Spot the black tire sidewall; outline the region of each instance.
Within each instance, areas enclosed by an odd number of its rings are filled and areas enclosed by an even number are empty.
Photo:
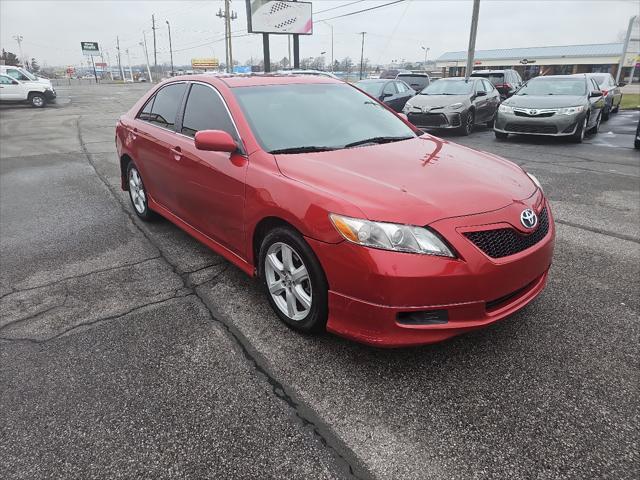
[[[134,212],[139,218],[145,221],[151,221],[154,217],[153,212],[149,209],[148,204],[148,193],[145,186],[144,190],[145,196],[144,204],[145,208],[143,213],[138,212],[131,196],[130,187],[128,187],[129,198]],[[135,169],[140,177],[143,187],[144,187],[144,180],[141,173],[137,167],[134,162],[130,162],[127,166],[127,186],[129,181],[130,177],[131,170]]]
[[[286,325],[295,330],[306,333],[313,333],[325,331],[328,314],[328,287],[325,274],[314,252],[300,234],[291,228],[283,227],[277,227],[267,233],[263,239],[260,247],[258,259],[258,274],[266,296],[273,310]],[[297,253],[306,266],[309,275],[312,291],[312,300],[311,309],[307,317],[300,321],[295,321],[289,318],[282,312],[275,303],[268,288],[267,281],[264,269],[266,255],[270,246],[278,242],[282,242],[292,247]]]

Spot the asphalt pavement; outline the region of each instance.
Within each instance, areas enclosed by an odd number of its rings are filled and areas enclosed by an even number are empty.
[[[60,86],[58,105],[41,110],[20,106],[0,106],[0,478],[360,478],[407,479],[530,478],[638,478],[638,377],[640,246],[640,153],[631,147],[639,112],[621,112],[602,125],[601,132],[578,146],[561,140],[515,137],[500,142],[484,127],[467,137],[445,136],[447,140],[501,155],[525,167],[540,179],[552,203],[558,229],[556,253],[547,289],[533,304],[501,323],[434,346],[389,351],[370,348],[329,335],[304,336],[287,329],[270,310],[256,282],[165,221],[144,225],[133,216],[127,195],[119,190],[119,173],[114,144],[114,121],[150,87],[146,85]]]

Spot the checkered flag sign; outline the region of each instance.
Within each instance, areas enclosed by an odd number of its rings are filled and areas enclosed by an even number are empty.
[[[248,0],[249,12],[249,31],[257,33],[304,34],[312,34],[312,7],[310,2],[297,2],[286,0]]]

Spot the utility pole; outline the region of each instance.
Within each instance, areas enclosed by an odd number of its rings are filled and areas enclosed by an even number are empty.
[[[623,48],[619,62],[616,74],[616,84],[619,83],[624,65],[624,62],[629,45],[633,28],[633,25],[637,18],[637,15],[630,18]],[[635,58],[633,62],[635,68]],[[630,84],[633,77],[632,77],[629,82]],[[632,70],[632,76],[633,74],[633,68]]]
[[[363,79],[364,63],[364,48],[365,36],[367,32],[359,32],[362,36],[361,54],[360,75],[359,77],[361,81]]]
[[[130,58],[129,51],[127,48],[125,51],[126,52],[128,64],[130,77],[130,78],[133,83],[133,76],[132,71]]]
[[[109,52],[107,50],[106,54],[107,60],[107,65],[109,70],[110,78],[112,81],[114,80],[113,75],[112,69],[111,65]]]
[[[237,15],[235,11],[230,11],[230,0],[225,0],[225,6],[224,13],[220,8],[216,16],[225,20],[225,60],[227,67],[227,72],[232,74],[233,70],[233,57],[232,53],[231,30],[231,21],[237,19]]]
[[[427,56],[430,49],[430,48],[422,46],[421,47],[425,52],[424,62],[424,66],[423,68],[426,72],[427,68]]]
[[[116,46],[118,58],[118,64],[121,76],[121,78],[123,82],[125,81],[124,72],[121,61],[121,55],[119,43],[119,37],[117,37],[117,46]]]
[[[467,82],[470,77],[474,63],[475,46],[476,40],[479,12],[480,0],[474,0],[470,33],[466,67],[465,72],[465,78]]]
[[[153,81],[153,76],[152,78],[149,62],[148,52],[147,48],[146,35],[144,31],[143,32],[143,42],[145,43],[139,43],[144,47],[145,59],[146,59],[147,71],[149,78],[149,82],[152,83]]]
[[[172,50],[171,33],[170,24],[168,20],[166,20],[166,23],[168,27],[169,40],[170,48],[171,69],[171,71],[170,76],[174,76],[174,70],[173,57]]]
[[[25,64],[24,57],[21,44],[23,39],[23,36],[21,35],[16,35],[12,37],[17,41],[18,44],[20,59],[23,64],[23,67]]]
[[[292,68],[291,59],[291,35],[287,35],[288,45],[288,68]]]
[[[157,53],[156,38],[156,34],[155,29],[156,31],[155,22],[155,17],[156,16],[152,15],[152,23],[153,37],[154,57],[154,73],[158,74],[157,73]]]

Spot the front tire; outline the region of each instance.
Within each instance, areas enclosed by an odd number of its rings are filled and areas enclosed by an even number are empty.
[[[507,133],[502,132],[494,131],[496,139],[501,140],[505,140],[507,139],[509,134]]]
[[[607,121],[609,118],[612,111],[612,107],[608,107],[608,108],[603,109],[601,116],[602,121]]]
[[[460,128],[459,131],[462,135],[466,136],[470,135],[473,130],[475,120],[475,116],[473,110],[469,110],[464,118],[463,124]]]
[[[32,106],[36,108],[43,108],[46,104],[46,99],[44,95],[40,93],[31,93],[29,96],[29,101]]]
[[[581,143],[584,139],[588,122],[588,116],[585,116],[585,117],[581,123],[576,127],[576,131],[574,133],[570,138],[573,143]]]
[[[153,221],[156,217],[155,213],[148,208],[148,200],[142,177],[136,166],[133,162],[130,162],[127,167],[127,176],[129,187],[129,195],[134,211],[139,218],[144,221]]]
[[[602,113],[600,113],[597,118],[596,120],[596,124],[589,130],[589,132],[591,135],[595,135],[598,133],[602,118]]]
[[[328,288],[324,272],[313,251],[299,233],[288,227],[277,227],[269,232],[262,241],[259,254],[259,273],[263,287],[272,308],[281,320],[291,328],[304,333],[320,332],[325,330],[328,314]]]

